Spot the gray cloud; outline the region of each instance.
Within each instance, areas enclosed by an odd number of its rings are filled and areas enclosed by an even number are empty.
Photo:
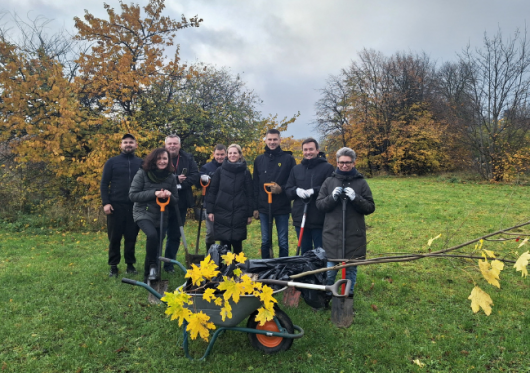
[[[177,36],[183,60],[204,62],[219,66],[229,66],[232,72],[241,74],[248,87],[254,90],[264,101],[261,112],[276,114],[281,118],[301,112],[301,116],[289,129],[288,134],[299,138],[315,134],[308,125],[313,119],[315,102],[318,98],[318,89],[323,87],[328,74],[336,74],[350,63],[363,48],[374,49],[388,55],[400,51],[424,52],[439,63],[451,60],[468,44],[479,47],[485,31],[492,35],[500,28],[507,37],[518,27],[524,30],[526,14],[530,14],[530,2],[521,0],[451,0],[437,1],[415,0],[373,0],[369,2],[362,0],[257,0],[251,1],[229,0],[167,0],[167,14],[176,18],[183,14],[189,17],[198,15],[205,20],[199,28],[183,30]],[[57,26],[73,30],[73,16],[82,17],[85,9],[98,16],[105,16],[103,1],[88,0],[81,2],[61,0],[3,0],[0,10],[16,11],[22,17],[31,9],[33,15],[41,14],[56,21]],[[119,8],[119,1],[106,0],[113,8]],[[147,2],[136,0],[141,5]]]

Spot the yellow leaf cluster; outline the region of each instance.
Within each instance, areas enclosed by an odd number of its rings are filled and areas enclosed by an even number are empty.
[[[205,288],[202,295],[203,299],[220,307],[220,314],[223,321],[232,318],[232,303],[237,305],[242,295],[251,295],[259,298],[264,306],[258,310],[256,321],[264,322],[270,320],[274,317],[274,305],[277,301],[273,296],[273,290],[269,287],[253,280],[247,275],[242,274],[238,267],[233,271],[234,277],[223,276],[223,281],[218,284],[217,289]],[[209,321],[209,317],[200,310],[194,312],[189,307],[192,303],[192,297],[180,288],[172,293],[166,293],[162,299],[167,305],[166,314],[170,315],[172,320],[177,320],[181,326],[187,320],[187,329],[190,333],[190,337],[195,340],[198,336],[207,341],[209,336],[209,330],[215,329],[215,325]],[[200,266],[193,265],[187,272],[185,277],[190,279],[193,285],[203,288],[215,277],[219,274],[216,264],[209,255],[204,260],[200,262]],[[235,261],[242,264],[247,260],[243,253],[236,255],[228,253],[222,256],[226,264],[231,264]],[[216,291],[223,294],[219,296],[215,296]]]
[[[498,260],[493,260],[490,265],[486,258],[485,261],[479,260],[478,265],[479,263],[479,268],[483,276],[487,281],[490,284],[499,288],[500,288],[500,284],[498,280],[500,280],[499,274],[504,268],[504,263]]]

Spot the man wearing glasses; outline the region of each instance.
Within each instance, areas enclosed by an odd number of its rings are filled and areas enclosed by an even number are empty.
[[[323,246],[328,259],[338,259],[343,260],[364,258],[366,254],[366,235],[365,216],[375,212],[375,205],[370,188],[363,176],[355,169],[356,154],[351,148],[343,147],[336,154],[338,167],[332,175],[325,180],[320,190],[316,203],[318,209],[325,214],[323,230]],[[357,271],[357,266],[352,266],[347,268],[346,278],[351,280],[352,284],[349,296],[353,298],[353,294]],[[327,285],[334,284],[338,270],[329,270],[327,274]],[[345,251],[343,255],[343,202],[346,206],[345,219]],[[338,264],[335,262],[327,262],[328,268]]]

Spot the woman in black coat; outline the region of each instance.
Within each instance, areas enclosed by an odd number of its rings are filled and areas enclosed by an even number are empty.
[[[146,250],[146,255],[144,267],[144,281],[151,280],[156,280],[159,278],[157,262],[160,240],[160,229],[167,225],[167,212],[164,216],[164,221],[160,222],[160,207],[156,201],[157,197],[160,199],[170,198],[169,206],[165,209],[178,207],[178,194],[176,178],[173,173],[174,169],[170,160],[170,156],[167,150],[163,148],[159,148],[152,151],[145,159],[142,166],[138,171],[133,180],[129,192],[129,198],[134,202],[133,213],[133,218],[140,228],[147,235]]]
[[[227,245],[230,250],[233,248],[233,252],[237,254],[242,251],[242,241],[247,238],[247,225],[252,222],[253,210],[253,199],[254,201],[252,178],[242,154],[241,147],[236,144],[232,144],[227,148],[228,154],[221,167],[218,168],[212,178],[206,201],[206,208],[209,220],[214,222],[214,236],[215,240],[220,240],[222,245]]]

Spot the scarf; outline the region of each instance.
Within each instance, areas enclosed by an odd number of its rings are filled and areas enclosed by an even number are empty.
[[[166,180],[170,173],[168,170],[162,170],[156,169],[158,170],[152,170],[147,172],[148,177],[152,182],[157,184],[161,183],[165,180]]]

